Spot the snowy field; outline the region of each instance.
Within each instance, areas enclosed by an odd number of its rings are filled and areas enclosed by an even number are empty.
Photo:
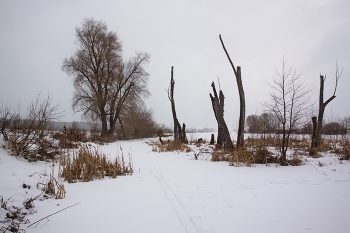
[[[34,203],[36,212],[26,217],[31,223],[72,205],[79,204],[46,218],[34,226],[27,228],[28,224],[20,225],[27,233],[38,232],[151,232],[291,232],[350,232],[350,162],[340,161],[335,155],[327,154],[318,159],[307,158],[307,162],[298,167],[287,166],[287,167],[259,165],[252,167],[230,167],[227,162],[211,162],[209,158],[205,160],[193,160],[193,153],[166,152],[162,153],[152,152],[152,147],[145,143],[151,139],[143,140],[121,141],[102,146],[101,149],[112,158],[121,153],[118,147],[122,147],[126,159],[128,153],[132,153],[134,174],[130,176],[120,176],[115,179],[107,178],[86,183],[65,183],[66,197],[60,200],[54,199],[36,200]],[[1,147],[0,152],[0,194],[7,202],[7,206],[16,206],[21,207],[24,199],[36,196],[42,192],[36,188],[37,183],[45,178],[43,174],[50,174],[51,168],[50,164],[40,162],[32,164],[11,156]],[[0,221],[4,221],[5,213],[1,208]],[[30,189],[21,187],[24,183],[31,186]],[[325,166],[319,167],[320,161]],[[0,223],[0,227],[8,224]]]

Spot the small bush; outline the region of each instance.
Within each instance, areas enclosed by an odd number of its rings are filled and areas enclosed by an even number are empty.
[[[274,154],[268,150],[267,147],[261,146],[262,145],[258,146],[257,147],[254,154],[254,162],[258,164],[264,164],[276,162],[276,158],[272,155]]]

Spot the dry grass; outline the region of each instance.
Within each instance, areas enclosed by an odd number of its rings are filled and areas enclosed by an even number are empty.
[[[229,165],[232,166],[240,167],[245,166],[250,167],[255,163],[254,160],[254,156],[253,152],[243,148],[241,148],[237,150],[234,150],[231,154],[229,162]]]
[[[177,151],[190,152],[193,150],[186,144],[185,144],[172,140],[166,140],[168,141],[163,141],[163,143],[156,141],[147,142],[148,145],[152,146],[152,151],[155,152],[168,152]]]
[[[245,146],[249,148],[249,147],[260,146],[269,147],[267,146],[274,147],[280,143],[278,137],[277,137],[274,135],[267,135],[263,136],[263,135],[259,137],[248,137],[245,141]]]
[[[211,161],[215,162],[220,161],[230,161],[231,154],[230,152],[225,150],[220,146],[216,146],[212,153]]]
[[[302,154],[297,150],[296,149],[292,155],[292,157],[289,161],[288,159],[288,163],[292,165],[293,166],[298,166],[302,165],[303,160],[302,159]]]
[[[106,155],[94,147],[82,146],[75,155],[75,152],[71,159],[64,156],[61,159],[60,163],[63,169],[61,175],[64,179],[70,183],[78,182],[79,181],[86,182],[91,181],[97,179],[102,179],[106,176],[113,178],[115,178],[119,175],[133,174],[133,171],[131,155],[129,155],[129,163],[127,164],[125,163],[123,153],[120,157],[118,156],[114,161],[108,159]]]
[[[322,151],[315,148],[310,148],[308,149],[309,155],[310,157],[315,158],[319,158],[323,156],[319,153],[318,152]]]
[[[334,153],[335,153],[341,156],[340,159],[343,160],[349,160],[350,158],[350,147],[342,147],[344,148],[339,148],[335,150],[334,149]]]

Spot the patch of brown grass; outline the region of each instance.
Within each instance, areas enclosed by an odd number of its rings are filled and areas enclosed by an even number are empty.
[[[127,164],[125,163],[123,153],[119,158],[119,156],[114,160],[108,159],[106,155],[97,149],[92,147],[84,146],[78,150],[78,152],[73,154],[72,158],[62,157],[60,163],[63,169],[61,175],[67,182],[72,183],[79,182],[77,181],[86,182],[91,181],[97,179],[102,179],[106,176],[113,178],[115,178],[119,175],[133,174],[133,169],[131,161],[131,155],[129,155],[129,163]]]
[[[230,161],[231,154],[227,151],[223,149],[220,147],[215,146],[215,148],[212,153],[211,160],[212,162],[223,161]]]
[[[295,150],[293,154],[292,153],[292,157],[289,161],[288,159],[288,163],[292,165],[293,166],[300,166],[302,164],[303,160],[302,161],[302,156],[299,152],[298,150]]]
[[[334,151],[337,154],[341,156],[340,159],[343,160],[349,160],[350,158],[350,147],[344,147],[340,149],[339,148]]]
[[[229,165],[232,166],[240,167],[245,166],[250,167],[255,163],[254,160],[254,156],[253,152],[248,150],[244,148],[239,148],[239,149],[232,151],[229,162]]]
[[[152,151],[155,152],[171,152],[176,151],[187,152],[191,152],[192,150],[187,144],[181,143],[177,141],[172,140],[166,140],[168,141],[163,141],[163,143],[156,141],[147,142],[148,145],[152,146]]]
[[[319,150],[316,148],[310,148],[308,149],[309,155],[310,157],[315,158],[319,158],[323,156],[317,152],[319,152],[323,150]]]

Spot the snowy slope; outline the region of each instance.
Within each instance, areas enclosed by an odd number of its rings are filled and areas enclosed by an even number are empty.
[[[336,156],[327,155],[319,159],[308,158],[308,162],[299,167],[280,167],[260,165],[253,167],[231,167],[225,162],[211,162],[207,160],[193,160],[193,152],[187,153],[167,152],[163,153],[151,152],[152,148],[145,143],[148,140],[135,140],[133,141],[122,141],[103,146],[103,151],[112,157],[122,153],[117,149],[122,146],[124,155],[132,154],[135,173],[131,176],[125,176],[114,179],[107,179],[85,183],[65,184],[66,198],[61,200],[51,199],[34,202],[37,213],[27,216],[31,223],[57,211],[77,203],[79,204],[54,215],[42,221],[34,227],[27,228],[28,224],[21,227],[29,233],[34,232],[319,232],[349,232],[350,226],[348,219],[350,208],[350,164],[347,160],[340,164]],[[49,164],[42,163],[30,164],[8,155],[4,150],[0,148],[0,194],[6,199],[12,196],[9,203],[20,205],[25,197],[37,195],[40,191],[35,186],[40,177],[33,172],[49,174],[51,168]],[[30,184],[32,189],[23,189],[22,183]],[[318,161],[324,162],[325,166],[319,168]],[[5,217],[0,213],[1,220]]]

